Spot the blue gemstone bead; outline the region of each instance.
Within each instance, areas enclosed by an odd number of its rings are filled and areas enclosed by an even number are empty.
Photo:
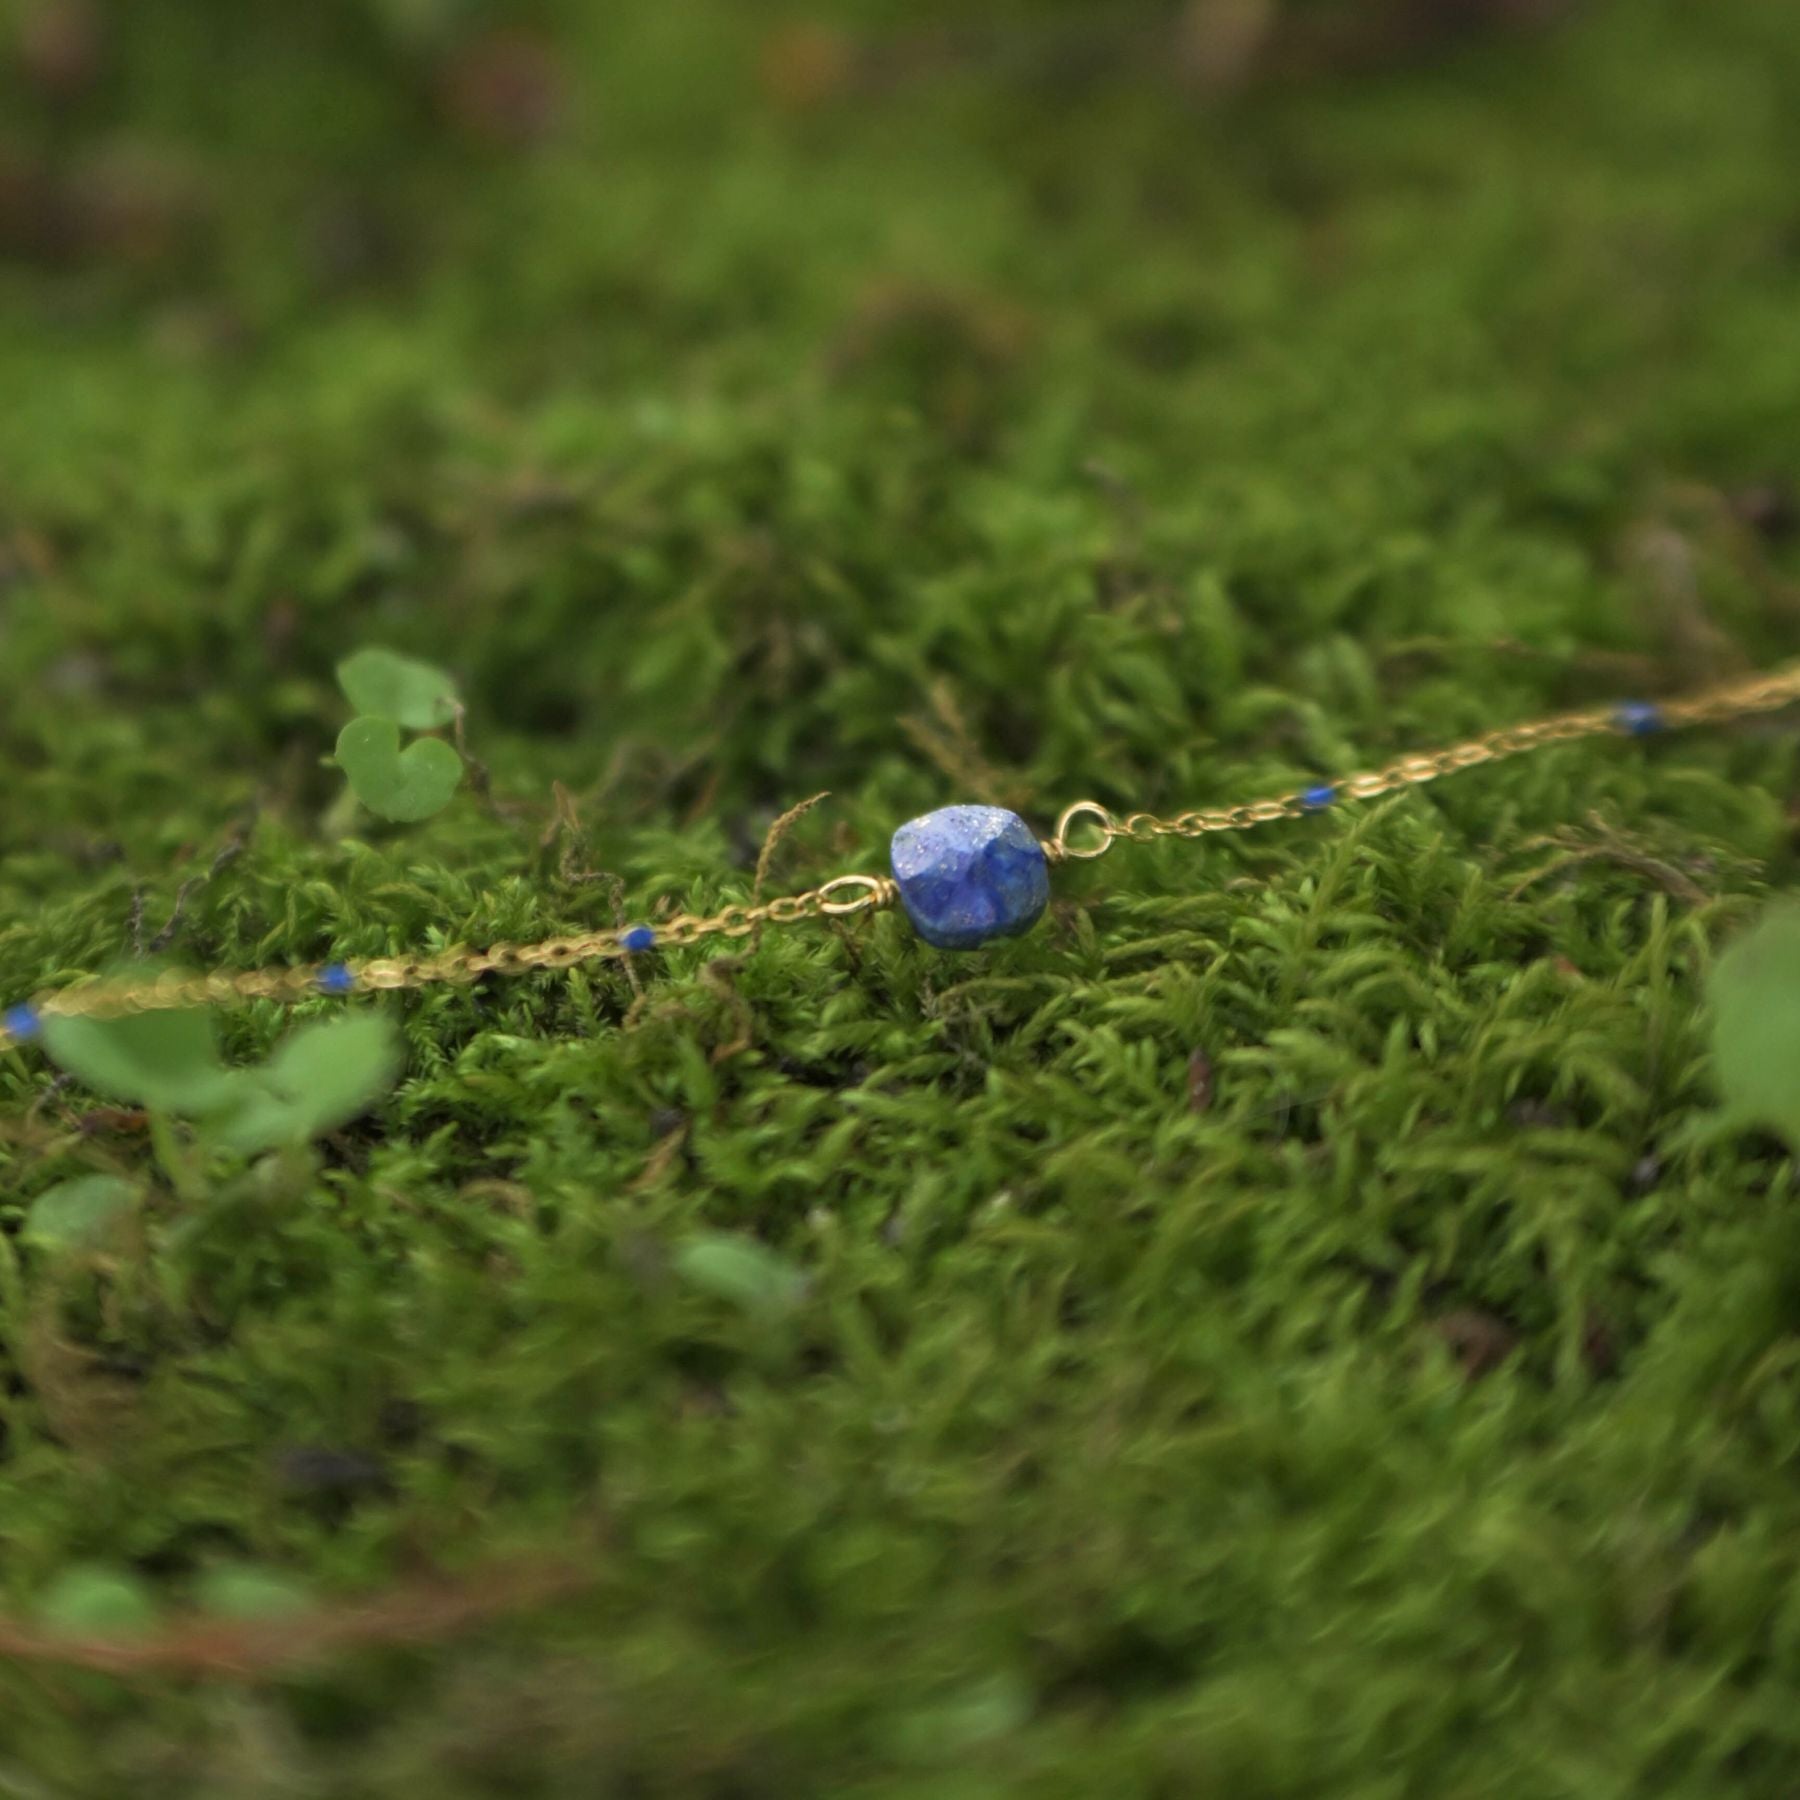
[[[656,940],[656,934],[653,928],[645,925],[639,925],[629,928],[620,940],[623,948],[628,952],[639,953],[647,951],[654,947]]]
[[[1662,729],[1664,722],[1661,709],[1653,703],[1640,701],[1621,702],[1616,708],[1614,716],[1617,727],[1627,734],[1638,736],[1650,735]]]
[[[903,824],[892,837],[891,864],[903,906],[921,938],[943,949],[970,949],[992,938],[1023,933],[1043,914],[1049,898],[1048,868],[1043,849],[1025,822],[1012,812],[989,806],[965,805],[941,809]]]
[[[1336,787],[1330,784],[1320,784],[1305,789],[1300,796],[1300,803],[1303,808],[1310,811],[1322,810],[1333,804],[1337,796]]]
[[[38,1036],[42,1028],[42,1019],[37,1009],[30,1005],[22,1004],[13,1006],[0,1015],[0,1023],[11,1038],[21,1042],[28,1041]]]
[[[355,976],[346,964],[340,962],[327,965],[318,972],[316,983],[321,993],[334,996],[345,996],[352,992],[355,986]]]

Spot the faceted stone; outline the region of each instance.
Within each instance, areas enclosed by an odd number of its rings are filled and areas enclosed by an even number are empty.
[[[992,938],[1023,933],[1041,916],[1049,900],[1048,866],[1041,845],[1024,821],[1011,811],[988,806],[964,805],[943,808],[901,825],[892,839],[891,864],[903,907],[922,938],[943,949],[970,949]]]

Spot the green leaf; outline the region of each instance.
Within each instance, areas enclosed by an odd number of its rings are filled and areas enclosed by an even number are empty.
[[[453,747],[440,739],[423,738],[401,752],[399,725],[390,717],[361,717],[346,725],[337,742],[336,755],[358,800],[376,815],[397,822],[416,822],[440,812],[451,802],[464,777],[463,761]]]
[[[313,1601],[305,1588],[282,1574],[245,1564],[227,1564],[205,1570],[196,1581],[195,1597],[201,1609],[217,1617],[248,1621],[289,1618],[311,1611]]]
[[[379,1014],[363,1014],[305,1026],[293,1033],[264,1067],[245,1073],[245,1102],[220,1124],[218,1141],[247,1155],[309,1140],[341,1126],[365,1111],[391,1087],[401,1064],[399,1042],[391,1021]]]
[[[236,1077],[221,1066],[214,1018],[206,1010],[191,1009],[148,1013],[113,1019],[49,1016],[44,1020],[43,1039],[47,1052],[63,1069],[104,1097],[185,1116],[204,1117],[225,1110],[238,1100]]]
[[[1710,982],[1715,1073],[1728,1117],[1740,1124],[1761,1126],[1781,1134],[1792,1147],[1800,1148],[1800,907],[1790,904],[1773,908],[1717,960]]]
[[[96,1565],[78,1565],[62,1573],[38,1600],[37,1615],[43,1624],[54,1630],[72,1635],[123,1636],[142,1633],[155,1625],[159,1611],[152,1590],[133,1574]]]
[[[359,714],[386,717],[413,731],[432,730],[452,723],[461,707],[454,678],[441,669],[384,649],[370,648],[357,653],[338,664],[337,675],[341,688]]]
[[[1029,1721],[1033,1705],[1032,1691],[1015,1675],[1000,1673],[974,1683],[934,1704],[902,1715],[891,1732],[893,1748],[909,1762],[946,1764],[1021,1730]]]
[[[114,1225],[133,1210],[137,1197],[135,1188],[127,1181],[111,1175],[99,1174],[68,1180],[36,1197],[29,1206],[20,1235],[41,1248],[59,1251],[86,1247],[104,1239]]]
[[[694,1286],[764,1318],[778,1317],[790,1312],[802,1302],[809,1285],[806,1275],[767,1247],[740,1235],[708,1233],[691,1238],[677,1251],[674,1261],[678,1272]]]
[[[246,1155],[308,1141],[357,1117],[391,1086],[401,1063],[393,1024],[376,1014],[355,1015],[299,1028],[259,1069],[228,1070],[220,1062],[213,1017],[204,1011],[150,1013],[112,1020],[49,1017],[45,1022],[45,1045],[56,1062],[103,1095],[211,1124],[213,1142]],[[101,1189],[79,1181],[40,1198],[49,1234],[59,1230],[59,1218],[79,1229],[86,1208],[103,1206]]]

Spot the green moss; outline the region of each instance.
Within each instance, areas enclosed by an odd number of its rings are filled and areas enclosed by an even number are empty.
[[[231,1564],[336,1604],[523,1554],[591,1564],[584,1594],[419,1646],[347,1653],[280,1681],[107,1680],[0,1664],[0,1784],[89,1795],[1085,1795],[1784,1795],[1800,1754],[1799,1243],[1792,1163],[1772,1140],[1694,1132],[1712,1102],[1699,981],[1716,942],[1792,878],[1790,721],[1705,734],[1566,748],[1239,842],[1132,849],[1063,876],[1045,928],[965,960],[927,951],[893,918],[598,970],[408,1000],[406,1077],[378,1115],[216,1205],[177,1196],[151,1142],[23,1052],[0,1058],[3,1610],[30,1620],[75,1570],[141,1585],[175,1619]],[[830,788],[779,851],[780,886],[878,864],[894,822],[949,800],[998,800],[1047,825],[1068,798],[1164,809],[1241,798],[1575,702],[1674,688],[1793,653],[1800,560],[1778,502],[1800,477],[1799,20],[1766,0],[1599,0],[1553,34],[1491,38],[1404,68],[1287,77],[1200,99],[1137,53],[1082,70],[1015,48],[1062,24],[1025,6],[964,54],[915,40],[868,89],[784,108],[757,84],[765,21],[733,5],[532,8],[561,122],[484,100],[465,47],[488,8],[139,2],[107,8],[93,85],[55,99],[14,59],[0,94],[0,1002],[142,953],[225,967],[534,936],[742,897],[771,818]],[[404,831],[339,809],[337,661],[373,642],[450,667],[490,790]],[[141,1230],[91,1259],[45,1258],[16,1234],[36,1195],[95,1174],[142,1188]],[[762,1243],[783,1304],[746,1307],[682,1268],[723,1233]],[[234,1058],[266,1056],[285,1020],[259,1007],[224,1021]],[[911,8],[842,8],[845,28],[906,33]]]

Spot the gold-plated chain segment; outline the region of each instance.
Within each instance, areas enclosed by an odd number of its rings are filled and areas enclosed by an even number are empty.
[[[887,877],[853,873],[802,893],[755,904],[736,903],[710,915],[679,914],[658,922],[516,944],[511,943],[306,967],[200,974],[167,972],[142,981],[89,979],[0,1014],[0,1052],[30,1039],[48,1017],[116,1017],[151,1011],[262,1000],[290,1003],[315,995],[411,989],[571,967],[714,938],[744,939],[766,926],[852,916],[889,907],[899,898],[897,884]],[[1790,669],[1730,683],[1678,702],[1630,702],[1499,729],[1450,748],[1403,756],[1388,764],[1264,799],[1211,809],[1191,809],[1165,817],[1139,811],[1119,817],[1098,801],[1083,799],[1065,807],[1043,848],[1050,862],[1097,859],[1121,839],[1142,843],[1168,837],[1191,838],[1297,818],[1345,801],[1364,801],[1543,747],[1604,734],[1640,735],[1771,711],[1800,700],[1800,664]]]
[[[1450,774],[1552,745],[1600,735],[1646,736],[1662,730],[1721,721],[1778,708],[1800,700],[1800,668],[1731,683],[1684,701],[1665,703],[1632,702],[1609,708],[1582,710],[1531,723],[1494,730],[1456,746],[1403,756],[1388,764],[1261,800],[1213,809],[1192,809],[1165,817],[1138,811],[1117,819],[1099,802],[1081,801],[1066,809],[1045,849],[1053,860],[1099,856],[1118,838],[1143,843],[1166,837],[1193,838],[1220,831],[1239,831],[1316,812],[1338,802],[1370,800]],[[1101,844],[1077,851],[1066,842],[1067,827],[1085,818],[1105,833]]]
[[[620,959],[652,948],[681,946],[709,938],[745,938],[766,924],[785,925],[806,919],[850,916],[891,906],[898,895],[894,882],[886,877],[857,874],[839,877],[814,890],[753,905],[733,904],[712,915],[680,914],[654,926],[630,926],[521,944],[500,942],[481,949],[454,948],[431,954],[379,958],[327,965],[205,974],[166,972],[142,981],[95,979],[81,981],[0,1019],[0,1051],[26,1039],[45,1018],[116,1018],[147,1012],[265,1000],[291,1003],[321,994],[420,989],[428,986],[472,983],[489,974],[509,976],[569,968],[590,961]],[[8,1020],[29,1017],[32,1030],[18,1030]]]

